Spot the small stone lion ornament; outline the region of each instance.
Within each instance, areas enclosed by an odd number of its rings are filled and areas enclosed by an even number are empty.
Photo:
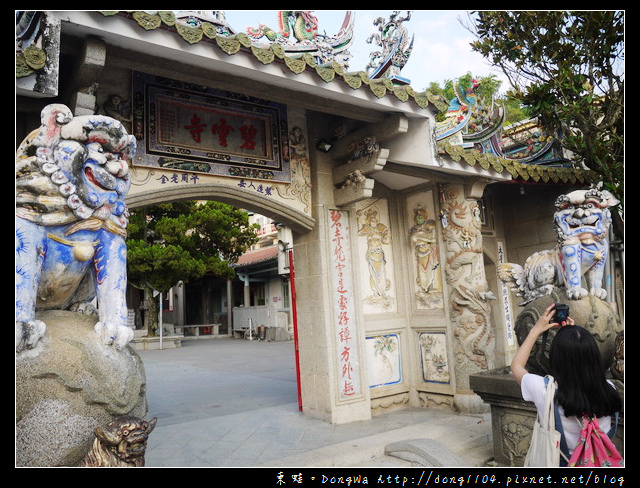
[[[155,427],[157,420],[156,416],[149,421],[130,416],[121,416],[111,421],[105,428],[97,427],[94,432],[95,438],[91,448],[81,463],[80,467],[144,467],[146,450],[148,437]]]
[[[350,155],[346,163],[350,163],[358,159],[366,157],[370,157],[379,150],[379,145],[375,137],[365,137],[362,141],[350,144],[348,148]]]
[[[558,245],[555,249],[538,252],[527,258],[524,267],[513,263],[504,263],[498,266],[498,276],[504,283],[510,283],[516,295],[524,297],[519,305],[524,305],[542,296],[549,295],[556,286],[566,288],[567,297],[571,300],[578,300],[588,295],[602,299],[606,298],[607,292],[602,286],[605,264],[608,252],[607,234],[612,220],[609,209],[620,202],[608,192],[595,189],[573,191],[558,197],[555,204],[554,225],[557,235]],[[584,278],[587,288],[582,287]]]
[[[127,324],[126,287],[126,228],[129,220],[125,197],[131,185],[128,162],[135,152],[135,138],[127,133],[121,122],[102,115],[87,115],[74,117],[69,108],[60,104],[50,104],[42,110],[40,128],[33,131],[22,143],[16,153],[16,352],[36,347],[45,332],[46,324],[35,317],[38,310],[73,310],[91,314],[97,313],[91,302],[97,296],[98,318],[95,329],[103,343],[122,350],[134,336]]]

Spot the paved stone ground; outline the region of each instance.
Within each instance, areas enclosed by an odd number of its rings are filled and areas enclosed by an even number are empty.
[[[490,415],[461,415],[448,410],[411,408],[376,416],[369,420],[336,425],[304,415],[298,408],[294,347],[293,342],[267,342],[222,338],[183,341],[183,347],[175,349],[138,351],[144,363],[147,376],[148,417],[158,417],[157,426],[150,436],[145,459],[147,467],[221,467],[342,466],[346,467],[389,466],[401,467],[453,463],[467,467],[484,466],[493,458]]]

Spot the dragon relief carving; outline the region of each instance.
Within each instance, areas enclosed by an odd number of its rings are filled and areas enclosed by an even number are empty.
[[[333,36],[319,33],[318,18],[310,11],[291,10],[293,11],[278,11],[277,18],[278,27],[273,28],[261,23],[258,27],[247,27],[246,33],[250,40],[258,47],[276,44],[282,47],[288,59],[298,59],[307,54],[312,56],[317,66],[326,67],[336,63],[348,71],[348,65],[351,55],[348,50],[353,38],[354,22],[354,16],[352,11],[346,11],[344,20],[338,33]],[[303,61],[302,67],[306,66]]]
[[[309,41],[318,36],[318,21],[315,15],[310,11],[278,11],[278,30],[271,28],[264,24],[260,24],[258,28],[248,27],[247,34],[254,39],[258,39],[265,37],[270,41],[276,41],[285,44],[290,43]]]
[[[441,217],[447,252],[445,267],[447,283],[450,287],[450,301],[452,308],[452,317],[456,323],[454,334],[457,340],[456,347],[456,355],[457,367],[467,371],[492,369],[493,365],[493,353],[495,346],[495,336],[491,328],[491,309],[488,301],[496,298],[488,288],[484,272],[480,212],[476,200],[467,200],[464,196],[464,190],[458,185],[448,185],[440,190],[441,210]]]
[[[455,292],[452,297],[452,308],[456,313],[458,327],[454,330],[454,334],[458,341],[456,348],[457,359],[460,365],[469,361],[474,364],[481,370],[488,370],[493,369],[494,363],[495,335],[491,329],[490,307],[486,300],[486,294],[473,290],[461,285],[455,288]]]
[[[130,187],[128,160],[136,150],[135,138],[127,133],[121,122],[103,115],[73,116],[69,108],[60,104],[50,104],[41,112],[41,127],[33,131],[22,143],[16,154],[16,351],[34,348],[46,332],[46,324],[36,318],[36,310],[74,310],[92,314],[97,312],[90,302],[97,297],[99,320],[94,328],[104,344],[120,349],[126,346],[133,337],[133,332],[127,325],[126,286],[126,228],[129,220],[125,197]]]
[[[463,281],[470,286],[481,286],[484,280],[483,272],[481,222],[479,217],[480,211],[476,201],[468,202],[462,198],[462,189],[458,193],[455,188],[450,187],[443,193],[442,216],[444,236],[447,242],[447,256],[446,269],[449,283],[455,283]]]
[[[510,284],[517,296],[524,297],[519,305],[524,305],[542,296],[550,294],[555,287],[565,286],[567,297],[572,300],[577,300],[589,295],[605,300],[607,294],[602,285],[605,264],[608,252],[607,234],[612,220],[610,209],[620,202],[606,190],[589,189],[575,191],[559,196],[555,203],[554,226],[556,231],[558,245],[554,249],[537,252],[528,257],[523,266],[513,263],[504,263],[498,266],[498,276],[504,282]],[[582,286],[584,280],[586,288]]]

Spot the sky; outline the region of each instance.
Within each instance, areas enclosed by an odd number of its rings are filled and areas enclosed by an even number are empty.
[[[470,43],[476,39],[461,23],[469,24],[467,12],[462,10],[413,10],[411,14],[411,19],[403,24],[410,34],[415,36],[413,50],[405,67],[401,72],[401,76],[410,80],[410,85],[417,91],[424,91],[432,81],[442,85],[445,80],[454,80],[470,71],[475,78],[493,75],[504,81],[499,91],[505,92],[509,87],[505,77],[500,71],[490,65],[487,60],[478,53],[471,50]],[[349,49],[352,55],[350,60],[349,71],[364,71],[369,61],[369,54],[378,49],[377,44],[366,42],[370,35],[378,32],[378,27],[372,23],[378,16],[388,20],[393,10],[355,10],[354,42]],[[247,27],[256,27],[261,23],[277,30],[277,10],[225,10],[226,20],[229,25],[238,32],[246,32]],[[319,24],[319,32],[331,36],[337,34],[344,19],[345,11],[331,10],[313,10]],[[399,17],[406,17],[407,11],[400,11]]]

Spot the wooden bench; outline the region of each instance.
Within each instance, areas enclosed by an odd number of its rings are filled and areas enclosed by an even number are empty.
[[[190,336],[194,336],[198,337],[201,335],[219,335],[219,331],[220,323],[213,323],[209,324],[183,325],[176,325],[175,328],[177,334],[182,334],[186,337]],[[188,335],[184,334],[186,328],[188,330],[193,330],[193,334]]]

